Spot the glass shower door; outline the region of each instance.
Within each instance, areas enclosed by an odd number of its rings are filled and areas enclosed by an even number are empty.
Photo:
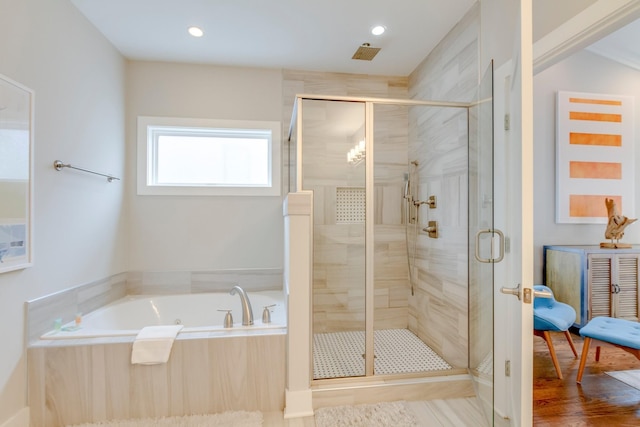
[[[304,99],[302,103],[302,190],[313,190],[313,248],[312,287],[313,379],[320,379],[361,376],[365,375],[365,163],[365,103],[327,100]]]
[[[493,110],[493,71],[490,65],[483,78],[478,89],[476,103],[469,111],[469,238],[469,362],[472,377],[476,385],[477,395],[488,421],[493,425],[494,403],[494,352],[493,322],[494,302],[494,264],[502,259],[503,254],[501,233],[494,229],[494,179]]]

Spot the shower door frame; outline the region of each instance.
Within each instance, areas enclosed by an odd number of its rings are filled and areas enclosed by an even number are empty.
[[[363,103],[365,107],[365,150],[367,154],[365,158],[365,183],[374,182],[374,105],[422,106],[466,109],[468,118],[470,108],[475,104],[471,103],[383,98],[340,96],[309,94],[298,94],[295,98],[292,118],[289,130],[288,139],[290,139],[295,128],[296,132],[296,191],[302,191],[302,162],[303,140],[302,130],[303,100],[352,102],[357,103]],[[374,204],[372,203],[374,196],[374,186],[365,184],[365,371],[363,376],[349,377],[358,379],[374,377],[374,290],[374,238],[366,238],[374,235]],[[313,356],[308,360],[310,382],[321,381],[332,381],[334,378],[318,379],[313,379]],[[309,355],[313,355],[313,320],[311,320],[310,325]],[[311,271],[310,283],[313,284],[313,265]],[[313,232],[312,231],[311,242],[311,248],[313,248]],[[313,260],[313,249],[311,254]]]

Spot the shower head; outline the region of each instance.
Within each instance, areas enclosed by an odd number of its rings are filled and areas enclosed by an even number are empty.
[[[351,59],[358,60],[362,60],[371,61],[377,54],[381,48],[377,48],[371,47],[369,43],[363,43],[356,51],[353,55]]]

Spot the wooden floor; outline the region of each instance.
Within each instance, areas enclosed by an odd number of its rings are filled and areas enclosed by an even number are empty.
[[[605,374],[606,371],[617,371],[633,369],[640,369],[640,361],[630,354],[614,347],[602,347],[600,361],[595,363],[595,345],[591,345],[588,361],[583,375],[582,384],[578,385],[576,381],[579,360],[575,359],[563,334],[553,332],[552,337],[564,378],[562,381],[558,379],[545,343],[542,338],[534,337],[533,402],[533,425],[537,427],[557,426],[570,427],[597,426],[640,426],[640,391]],[[572,334],[579,356],[581,355],[583,341],[579,336]]]

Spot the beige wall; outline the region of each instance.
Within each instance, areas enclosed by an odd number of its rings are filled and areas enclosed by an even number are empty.
[[[136,194],[136,121],[138,116],[180,117],[214,119],[280,121],[282,105],[282,76],[279,70],[258,69],[152,62],[130,61],[127,68],[127,171],[132,178],[124,184],[130,201],[129,241],[130,245],[129,269],[135,271],[158,270],[207,270],[241,268],[283,268],[283,235],[282,196],[240,197],[140,196]]]
[[[69,1],[0,0],[0,73],[35,91],[35,133],[34,266],[28,269],[0,274],[0,335],[3,341],[0,356],[0,425],[11,418],[20,425],[26,404],[26,353],[24,345],[24,302],[72,286],[126,270],[126,245],[125,226],[127,219],[123,212],[124,186],[127,181],[124,168],[124,60],[99,32],[84,19]],[[67,170],[59,172],[51,166],[56,159],[123,177],[123,181],[108,183],[104,179]]]

